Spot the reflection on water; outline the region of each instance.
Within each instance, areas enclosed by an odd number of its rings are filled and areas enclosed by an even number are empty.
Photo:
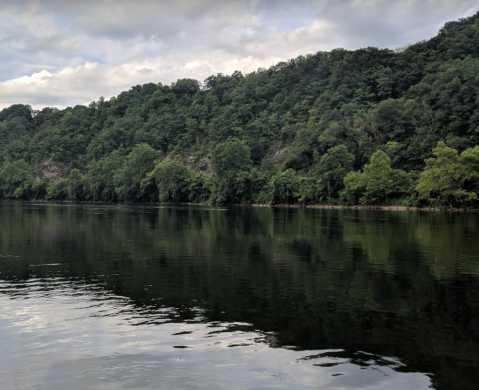
[[[436,213],[377,212],[325,210],[226,209],[183,207],[144,207],[0,203],[0,388],[5,389],[122,389],[283,388],[360,389],[472,389],[478,379],[479,270],[478,220],[475,215],[455,215]]]
[[[402,363],[361,353],[349,354],[342,351],[298,351],[291,349],[274,349],[274,335],[258,331],[251,324],[209,322],[200,308],[190,308],[189,319],[181,319],[176,309],[153,305],[139,307],[127,299],[113,295],[94,285],[52,278],[43,280],[34,279],[21,283],[1,283],[0,341],[3,348],[0,360],[0,389],[44,388],[53,389],[109,389],[132,388],[171,389],[278,388],[315,388],[319,386],[330,389],[357,388],[360,383],[370,389],[381,389],[393,384],[399,388],[428,388],[429,378],[423,375],[407,375],[399,373]]]

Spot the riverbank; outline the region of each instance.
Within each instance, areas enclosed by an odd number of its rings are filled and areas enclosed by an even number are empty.
[[[383,206],[361,205],[347,206],[349,205],[286,205],[288,204],[271,205],[253,204],[247,206],[256,207],[268,207],[291,208],[302,208],[317,209],[358,210],[368,210],[391,211],[419,211],[438,212],[442,211],[455,212],[466,212],[470,213],[471,212],[475,213],[479,212],[479,209],[457,208],[439,208],[423,207],[401,206]]]
[[[171,205],[198,206],[205,206],[209,207],[214,206],[229,206],[242,207],[265,208],[275,208],[314,209],[347,210],[366,210],[389,211],[417,211],[438,212],[442,211],[464,213],[478,213],[479,209],[467,208],[443,208],[403,206],[386,206],[364,205],[308,205],[286,204],[277,204],[273,205],[263,204],[215,204],[193,203],[178,203],[174,204],[170,203],[137,203],[140,204]]]
[[[264,204],[216,204],[194,203],[172,203],[150,202],[142,202],[144,203],[134,202],[127,203],[121,202],[108,202],[98,201],[92,202],[86,201],[56,200],[54,201],[41,199],[35,200],[2,199],[0,202],[27,203],[35,202],[42,203],[48,203],[87,204],[127,205],[158,205],[181,206],[199,206],[203,207],[220,206],[250,207],[257,208],[280,208],[309,209],[344,210],[365,210],[388,211],[415,211],[438,212],[443,211],[461,213],[478,213],[479,209],[471,208],[422,207],[408,206],[388,206],[366,205],[309,205],[287,204],[276,204],[272,205]]]

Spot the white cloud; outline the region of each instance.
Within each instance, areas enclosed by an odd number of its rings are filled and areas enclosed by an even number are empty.
[[[42,72],[32,74],[31,76],[23,76],[19,78],[11,80],[6,81],[4,84],[8,86],[17,87],[19,87],[23,85],[30,85],[34,83],[39,83],[44,84],[51,78],[52,74],[45,70],[40,71]]]
[[[133,85],[153,82],[172,83],[178,79],[187,77],[202,80],[210,75],[221,72],[229,74],[238,69],[242,69],[249,73],[260,67],[266,67],[273,63],[279,62],[280,58],[271,58],[259,59],[251,57],[238,58],[233,55],[220,52],[210,52],[197,55],[197,59],[190,62],[187,54],[162,56],[127,63],[116,66],[94,63],[87,63],[75,66],[68,66],[55,73],[51,73],[45,70],[28,76],[24,76],[0,83],[0,109],[16,103],[30,104],[37,109],[47,106],[64,107],[70,105],[85,104],[102,96],[109,98],[129,89]]]
[[[0,82],[0,107],[16,103],[24,103],[39,107],[51,105],[63,106],[89,102],[102,96],[110,97],[137,84],[149,82],[171,83],[178,78],[189,77],[203,80],[208,76],[219,72],[230,73],[237,69],[247,73],[299,55],[341,47],[349,49],[371,46],[394,48],[432,37],[445,22],[474,13],[479,9],[479,0],[408,0],[397,2],[385,0],[298,0],[294,2],[283,0],[201,0],[192,2],[188,0],[167,1],[149,0],[86,0],[79,2],[56,0],[19,0],[15,2],[0,0]]]

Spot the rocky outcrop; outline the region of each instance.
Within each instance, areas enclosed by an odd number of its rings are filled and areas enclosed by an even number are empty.
[[[212,175],[214,172],[213,166],[211,160],[205,157],[206,158],[204,158],[198,162],[197,166],[197,170],[208,175]]]
[[[43,179],[41,178],[47,177],[51,179],[64,178],[67,176],[67,166],[63,163],[51,160],[49,160],[35,165],[35,172],[37,181]]]
[[[270,160],[273,164],[278,165],[279,165],[286,159],[288,155],[287,150],[288,152],[288,148],[281,145],[282,144],[277,144],[271,148],[269,154],[269,155],[265,157]]]

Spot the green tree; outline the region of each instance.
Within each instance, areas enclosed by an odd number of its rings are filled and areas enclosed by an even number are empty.
[[[351,171],[345,176],[344,181],[344,190],[340,192],[340,197],[342,201],[348,204],[358,204],[363,193],[365,192],[366,184],[363,173],[356,171]]]
[[[363,174],[366,185],[366,190],[364,194],[364,199],[365,203],[376,203],[384,202],[388,195],[392,193],[396,188],[394,173],[391,165],[391,161],[389,157],[385,152],[379,150],[371,156],[370,164],[365,165]]]
[[[316,178],[311,176],[307,177],[301,176],[303,177],[299,177],[298,190],[298,201],[304,205],[307,204],[312,204],[317,202],[318,198],[319,187],[318,186],[318,182]]]
[[[426,166],[419,179],[416,189],[419,194],[419,198],[427,200],[436,205],[442,205],[446,204],[450,206],[459,205],[465,202],[477,199],[477,195],[473,192],[467,191],[462,187],[466,174],[464,166],[461,162],[458,153],[455,149],[448,147],[443,141],[439,141],[437,145],[433,150],[433,157],[426,160]],[[468,159],[465,155],[464,160]]]
[[[215,172],[213,178],[213,185],[212,198],[215,203],[238,203],[249,202],[251,199],[248,186],[251,178],[249,174],[252,168],[251,153],[249,147],[239,140],[235,139],[218,144],[213,150],[212,155],[212,160]]]
[[[46,199],[49,200],[66,200],[68,197],[68,184],[66,178],[59,178],[50,181],[47,188]]]
[[[299,180],[296,174],[296,172],[292,169],[285,170],[287,171],[277,173],[271,180],[272,190],[272,204],[293,204],[298,202],[299,196]]]
[[[44,177],[40,180],[35,180],[32,186],[32,197],[35,199],[46,199],[47,195],[48,187],[51,181],[52,180],[48,177]]]
[[[347,202],[366,204],[384,204],[386,200],[395,197],[407,195],[411,192],[411,176],[401,170],[392,168],[390,158],[385,152],[378,150],[371,156],[370,163],[365,165],[363,172],[351,172],[347,174],[344,181],[345,189],[341,195],[342,199]]]
[[[70,200],[80,200],[84,199],[84,181],[85,177],[80,171],[79,169],[73,169],[68,176],[66,180],[67,194],[69,195],[66,197]]]
[[[328,150],[320,159],[316,170],[320,178],[321,196],[322,199],[338,199],[340,191],[344,188],[344,179],[348,173],[352,170],[355,158],[353,154],[348,151],[347,147],[343,145],[339,145]]]
[[[271,204],[272,200],[272,194],[271,177],[278,172],[272,165],[271,167],[269,160],[263,160],[263,164],[261,169],[254,167],[251,172],[251,185],[252,199],[254,203],[259,204]]]
[[[142,180],[146,178],[147,173],[153,170],[154,166],[161,157],[162,153],[155,150],[146,144],[141,144],[135,146],[126,158],[121,168],[114,174],[115,191],[120,201],[125,201],[129,202],[136,201],[140,201],[142,196],[141,187]]]
[[[32,168],[31,168],[23,159],[11,162],[7,160],[5,161],[0,170],[0,192],[3,197],[8,198],[15,198],[28,199],[31,195],[31,191],[34,181],[34,173]]]
[[[462,152],[460,156],[460,162],[463,167],[464,171],[464,178],[463,185],[465,190],[473,192],[479,195],[479,146],[475,146],[477,147],[467,149]]]
[[[212,190],[212,178],[202,173],[198,173],[191,171],[188,180],[188,201],[194,203],[207,203],[210,198]]]
[[[148,174],[149,177],[153,178],[157,186],[160,202],[188,202],[188,191],[189,179],[192,172],[183,164],[178,156],[172,159],[166,159],[156,165],[153,171]]]
[[[117,194],[115,190],[115,175],[123,166],[125,160],[123,149],[119,149],[112,152],[107,156],[95,161],[90,162],[87,167],[87,172],[85,178],[85,190],[87,199],[93,201],[97,201],[101,200],[107,202],[117,201]]]

